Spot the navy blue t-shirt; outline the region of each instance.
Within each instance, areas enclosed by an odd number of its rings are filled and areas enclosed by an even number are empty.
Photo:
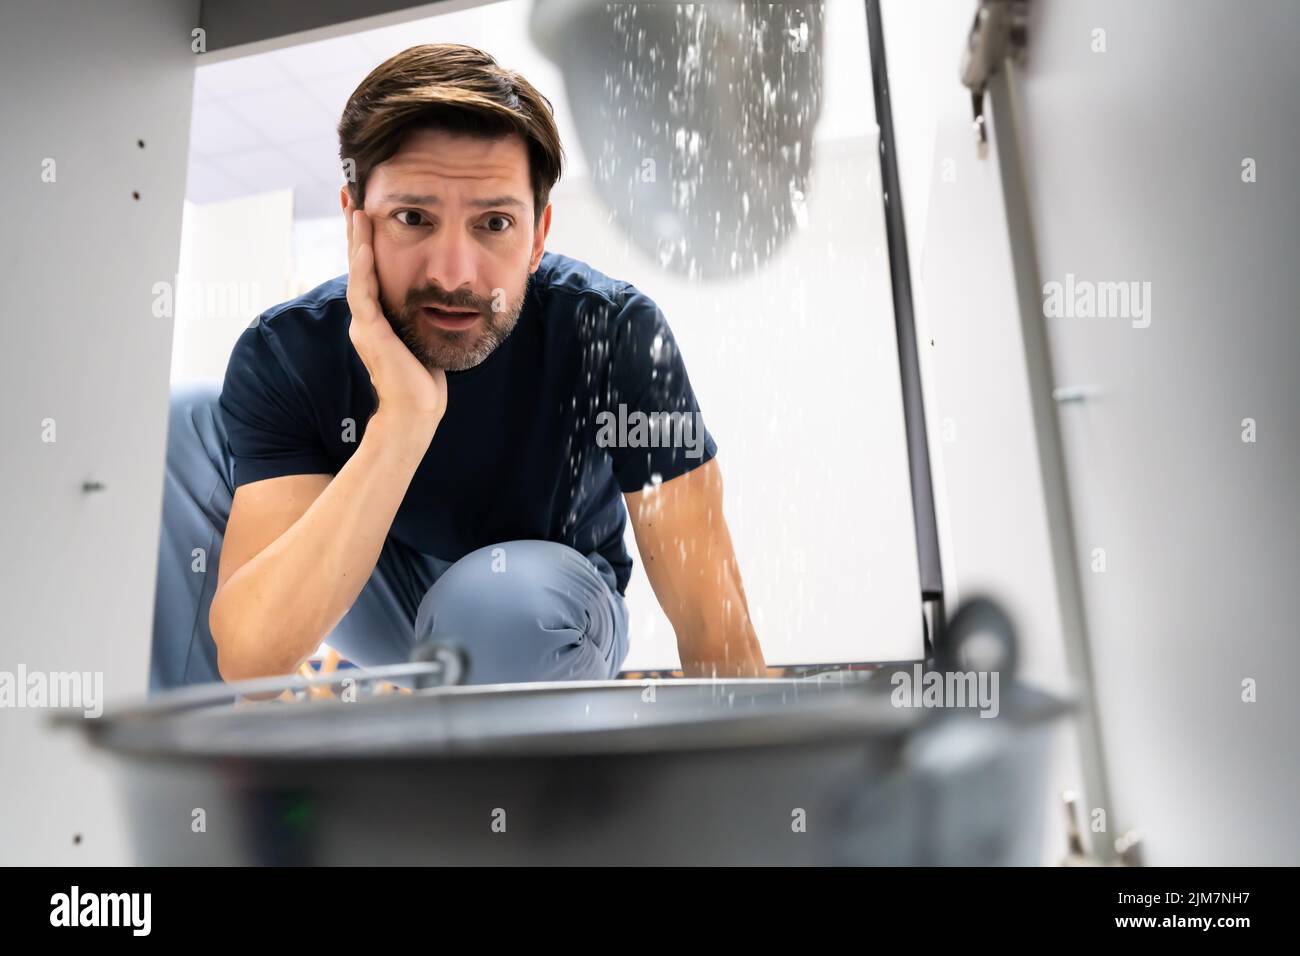
[[[598,550],[614,569],[619,593],[625,593],[633,564],[623,543],[627,514],[621,495],[683,474],[715,457],[716,445],[704,423],[681,356],[664,315],[652,300],[630,284],[603,275],[583,262],[547,251],[531,278],[516,328],[478,367],[446,374],[449,405],[388,532],[414,550],[452,562],[485,545],[518,539],[541,539],[567,544],[585,555]],[[349,337],[350,311],[346,298],[346,274],[263,313],[238,339],[229,361],[220,399],[238,485],[291,474],[337,473],[357,449],[375,405],[369,376]],[[634,428],[640,422],[681,412],[699,430]]]

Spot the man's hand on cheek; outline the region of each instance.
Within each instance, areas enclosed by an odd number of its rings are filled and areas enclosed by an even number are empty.
[[[446,411],[447,397],[446,377],[442,369],[427,369],[394,332],[380,306],[378,275],[375,267],[372,219],[349,200],[346,207],[349,259],[347,298],[351,314],[349,333],[353,345],[365,366],[378,399],[377,414],[411,432],[414,437],[424,437],[426,446]]]

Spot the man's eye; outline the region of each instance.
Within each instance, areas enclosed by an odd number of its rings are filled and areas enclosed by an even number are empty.
[[[413,216],[419,219],[423,218],[419,212],[414,210],[402,210],[395,214],[404,225],[415,226],[420,224],[417,222],[408,222],[400,220],[400,217],[405,216]]]
[[[512,220],[509,217],[501,215],[493,215],[487,220],[488,226],[488,231],[496,233],[502,233],[508,230],[512,224]],[[493,228],[490,224],[494,222],[498,222],[502,224],[500,228]]]

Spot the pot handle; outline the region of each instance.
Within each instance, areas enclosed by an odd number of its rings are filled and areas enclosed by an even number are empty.
[[[1000,603],[987,596],[979,595],[968,599],[959,606],[944,629],[938,634],[934,652],[935,663],[941,671],[983,670],[1000,672],[1005,680],[1014,678],[1018,664],[1018,644],[1015,627]]]
[[[250,679],[245,681],[213,683],[184,687],[159,693],[129,710],[131,717],[158,716],[190,709],[231,703],[240,698],[255,695],[278,695],[286,691],[302,691],[320,687],[331,687],[352,679],[358,686],[379,681],[390,681],[396,678],[414,678],[418,688],[439,686],[447,683],[449,665],[444,659],[365,668],[350,668],[311,678],[289,675]],[[80,719],[80,712],[68,712],[74,718]]]
[[[414,663],[437,663],[441,669],[439,674],[416,676],[416,689],[465,683],[470,667],[469,656],[466,650],[458,644],[445,641],[424,640],[418,643],[411,653],[410,660]]]

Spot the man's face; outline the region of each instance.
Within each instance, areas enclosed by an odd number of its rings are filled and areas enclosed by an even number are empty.
[[[550,222],[550,205],[535,229],[526,142],[516,134],[495,140],[422,129],[409,135],[395,155],[373,169],[366,185],[365,211],[373,223],[373,244],[381,307],[397,335],[426,367],[458,372],[479,365],[513,331],[522,310],[529,277],[538,268]]]

